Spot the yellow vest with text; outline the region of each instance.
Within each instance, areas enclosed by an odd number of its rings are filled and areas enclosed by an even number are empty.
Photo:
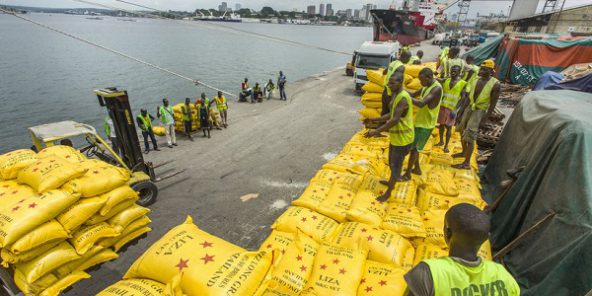
[[[438,98],[438,104],[434,108],[430,108],[427,104],[420,108],[417,112],[415,119],[415,127],[423,128],[428,129],[433,129],[436,124],[439,112],[442,97]],[[421,93],[421,99],[423,100],[430,93],[433,88],[437,87],[441,87],[440,83],[436,80],[428,87],[423,87]]]
[[[394,115],[394,110],[401,100],[405,100],[408,105],[408,109],[406,112],[406,114],[399,119],[398,123],[389,130],[390,140],[391,145],[396,146],[405,146],[413,143],[415,134],[414,133],[413,115],[412,108],[412,101],[411,97],[407,91],[403,90],[394,98],[390,111],[390,118],[392,119]]]
[[[486,110],[489,108],[491,99],[491,93],[495,85],[498,81],[495,77],[490,77],[489,81],[485,84],[478,97],[474,98],[475,90],[477,82],[481,79],[476,79],[472,81],[470,87],[469,98],[472,110]]]
[[[503,266],[492,261],[482,260],[478,266],[474,267],[469,267],[455,261],[449,257],[443,257],[441,258],[429,259],[422,261],[430,267],[433,283],[435,296],[464,296],[468,295],[479,296],[487,295],[506,296],[520,296],[520,289],[514,278],[507,272]]]
[[[145,115],[147,116],[145,117],[141,115],[138,115],[138,117],[143,124],[143,126],[139,127],[144,131],[148,131],[152,129],[152,126],[151,119],[149,115]]]
[[[459,79],[457,83],[451,89],[450,86],[451,82],[451,78],[448,78],[442,86],[443,88],[443,94],[441,106],[446,108],[450,110],[455,110],[458,103],[461,98],[461,94],[467,83],[465,80]]]

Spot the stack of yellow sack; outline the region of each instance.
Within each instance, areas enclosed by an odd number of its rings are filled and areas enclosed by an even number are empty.
[[[405,65],[405,79],[404,86],[405,90],[410,92],[414,92],[422,88],[421,83],[419,79],[419,72],[424,68],[429,68],[436,72],[436,62],[430,62],[417,65]]]
[[[184,103],[174,105],[173,110],[175,122],[175,132],[185,133],[185,128],[183,118],[183,112],[182,110]],[[196,131],[200,128],[200,124],[198,111],[193,103],[189,104],[191,112],[192,131]]]
[[[383,69],[376,70],[367,70],[367,75],[369,82],[365,84],[362,88],[364,93],[361,98],[361,103],[365,106],[359,112],[361,116],[360,120],[362,121],[367,118],[375,118],[380,116],[382,109],[382,96],[384,88],[384,80]]]
[[[126,183],[131,178],[127,171],[98,160],[88,159],[74,148],[66,146],[51,146],[37,153],[26,149],[18,150],[0,155],[0,242],[2,266],[13,270],[15,283],[27,295],[54,295],[78,281],[90,277],[84,270],[101,263],[118,258],[116,253],[123,245],[149,230],[146,226],[150,221],[145,215],[149,210],[135,205],[138,195]]]

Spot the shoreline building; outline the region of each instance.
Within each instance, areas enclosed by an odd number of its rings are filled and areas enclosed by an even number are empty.
[[[315,15],[316,10],[316,6],[314,5],[309,5],[311,6],[307,6],[307,14],[310,15]]]
[[[322,2],[319,6],[319,13],[321,16],[325,16],[326,15],[325,12],[325,4],[322,4]]]

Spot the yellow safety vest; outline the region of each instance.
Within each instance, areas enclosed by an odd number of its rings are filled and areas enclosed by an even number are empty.
[[[441,102],[442,97],[438,98],[438,105],[431,109],[427,104],[420,108],[417,112],[415,120],[415,127],[418,127],[428,129],[432,129],[435,127],[437,120]],[[425,98],[430,93],[433,88],[437,87],[441,87],[440,83],[434,79],[434,82],[428,87],[423,87],[421,94],[421,99]]]
[[[420,60],[418,56],[416,55],[412,56],[411,57],[409,60],[407,64],[410,65],[411,65],[416,61]]]
[[[479,66],[472,64],[473,65],[468,65],[473,71],[474,72],[470,79],[472,81],[473,79],[477,79],[479,77],[478,75],[480,68]],[[468,82],[470,82],[471,81],[467,80],[469,71],[465,71],[465,72],[462,79]]]
[[[184,104],[184,105],[181,106],[183,114],[183,120],[185,121],[189,121],[191,117],[190,118],[191,110],[188,106]],[[186,113],[188,114],[185,114]]]
[[[455,110],[459,100],[461,99],[461,93],[465,86],[466,86],[467,82],[461,79],[460,78],[451,90],[450,86],[451,82],[451,78],[448,78],[442,86],[443,88],[443,96],[441,105],[446,108],[451,110]]]
[[[490,77],[489,81],[485,85],[477,98],[475,100],[474,96],[476,85],[480,79],[476,79],[471,82],[470,89],[469,98],[472,110],[487,110],[489,107],[491,99],[491,93],[495,85],[498,81],[495,77]]]
[[[391,106],[390,115],[391,120],[394,115],[394,111],[399,102],[404,99],[407,103],[409,107],[406,114],[400,118],[399,122],[389,130],[390,140],[391,145],[396,146],[405,146],[413,143],[415,134],[414,133],[413,117],[412,106],[412,101],[411,97],[407,91],[403,90],[395,97]]]
[[[227,101],[225,97],[223,96],[219,97],[215,97],[214,99],[216,103],[218,110],[226,110],[227,106]]]
[[[143,126],[139,127],[144,131],[148,131],[152,129],[152,125],[150,116],[147,113],[147,116],[145,117],[141,115],[138,115],[138,117],[141,121],[143,124]]]
[[[173,108],[169,105],[168,107],[160,106],[159,108],[159,112],[161,116],[160,118],[162,123],[165,125],[172,124],[174,124],[174,115]]]
[[[387,86],[390,79],[390,78],[399,67],[404,66],[404,64],[399,60],[394,60],[394,61],[390,63],[388,69],[387,74],[385,77],[384,85]]]
[[[445,76],[443,77],[450,77],[450,69],[454,66],[459,66],[461,71],[462,72],[463,70],[463,66],[464,64],[462,59],[458,58],[453,58],[455,59],[447,59],[447,60],[444,64],[443,71]],[[459,73],[460,76],[462,73]]]
[[[433,282],[434,291],[434,295],[493,295],[516,296],[520,296],[520,288],[515,280],[505,269],[502,265],[492,261],[482,260],[480,264],[474,267],[466,266],[453,260],[449,257],[422,260],[429,266]]]

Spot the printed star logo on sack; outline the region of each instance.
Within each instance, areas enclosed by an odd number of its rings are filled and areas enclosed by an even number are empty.
[[[372,241],[373,239],[373,238],[370,234],[367,238],[368,241]]]
[[[332,261],[332,262],[337,265],[338,263],[339,265],[339,261],[340,262],[338,258],[337,258]]]
[[[206,253],[204,257],[200,258],[200,259],[204,261],[204,265],[210,262],[214,262],[214,259],[215,255],[211,255],[211,256]]]
[[[343,274],[343,276],[346,272],[347,271],[343,268],[339,269],[339,274]]]
[[[302,256],[298,255],[296,258],[297,261],[302,261]]]
[[[30,208],[34,208],[38,205],[36,203],[32,203],[27,206]]]
[[[185,260],[184,260],[181,258],[178,264],[174,266],[177,267],[181,272],[184,268],[188,268],[188,263],[189,259]]]
[[[362,228],[361,231],[363,233],[367,232],[367,229],[366,228]]]
[[[272,248],[272,244],[269,244],[265,247],[268,249]]]
[[[99,174],[99,171],[95,170],[91,173],[95,174]]]
[[[14,212],[20,209],[20,206],[15,206],[17,207],[12,208],[13,213]]]
[[[322,270],[326,270],[327,269],[327,265],[323,264],[321,265],[320,266],[321,271]]]
[[[316,214],[315,216],[314,214],[311,218],[314,220],[318,219],[317,218]]]
[[[370,286],[367,286],[365,289],[366,292],[370,292],[374,289]]]
[[[306,272],[307,268],[306,266],[302,265],[300,268],[301,272]]]
[[[364,279],[363,277],[360,282],[360,284],[364,284],[366,281],[365,277]]]
[[[305,218],[304,216],[301,220],[302,222],[306,222],[307,220],[306,216]]]
[[[208,247],[213,247],[213,244],[214,243],[205,241],[202,243],[199,244],[202,245],[204,249]]]
[[[388,283],[384,280],[381,280],[379,283],[380,286],[383,286],[387,284]]]

